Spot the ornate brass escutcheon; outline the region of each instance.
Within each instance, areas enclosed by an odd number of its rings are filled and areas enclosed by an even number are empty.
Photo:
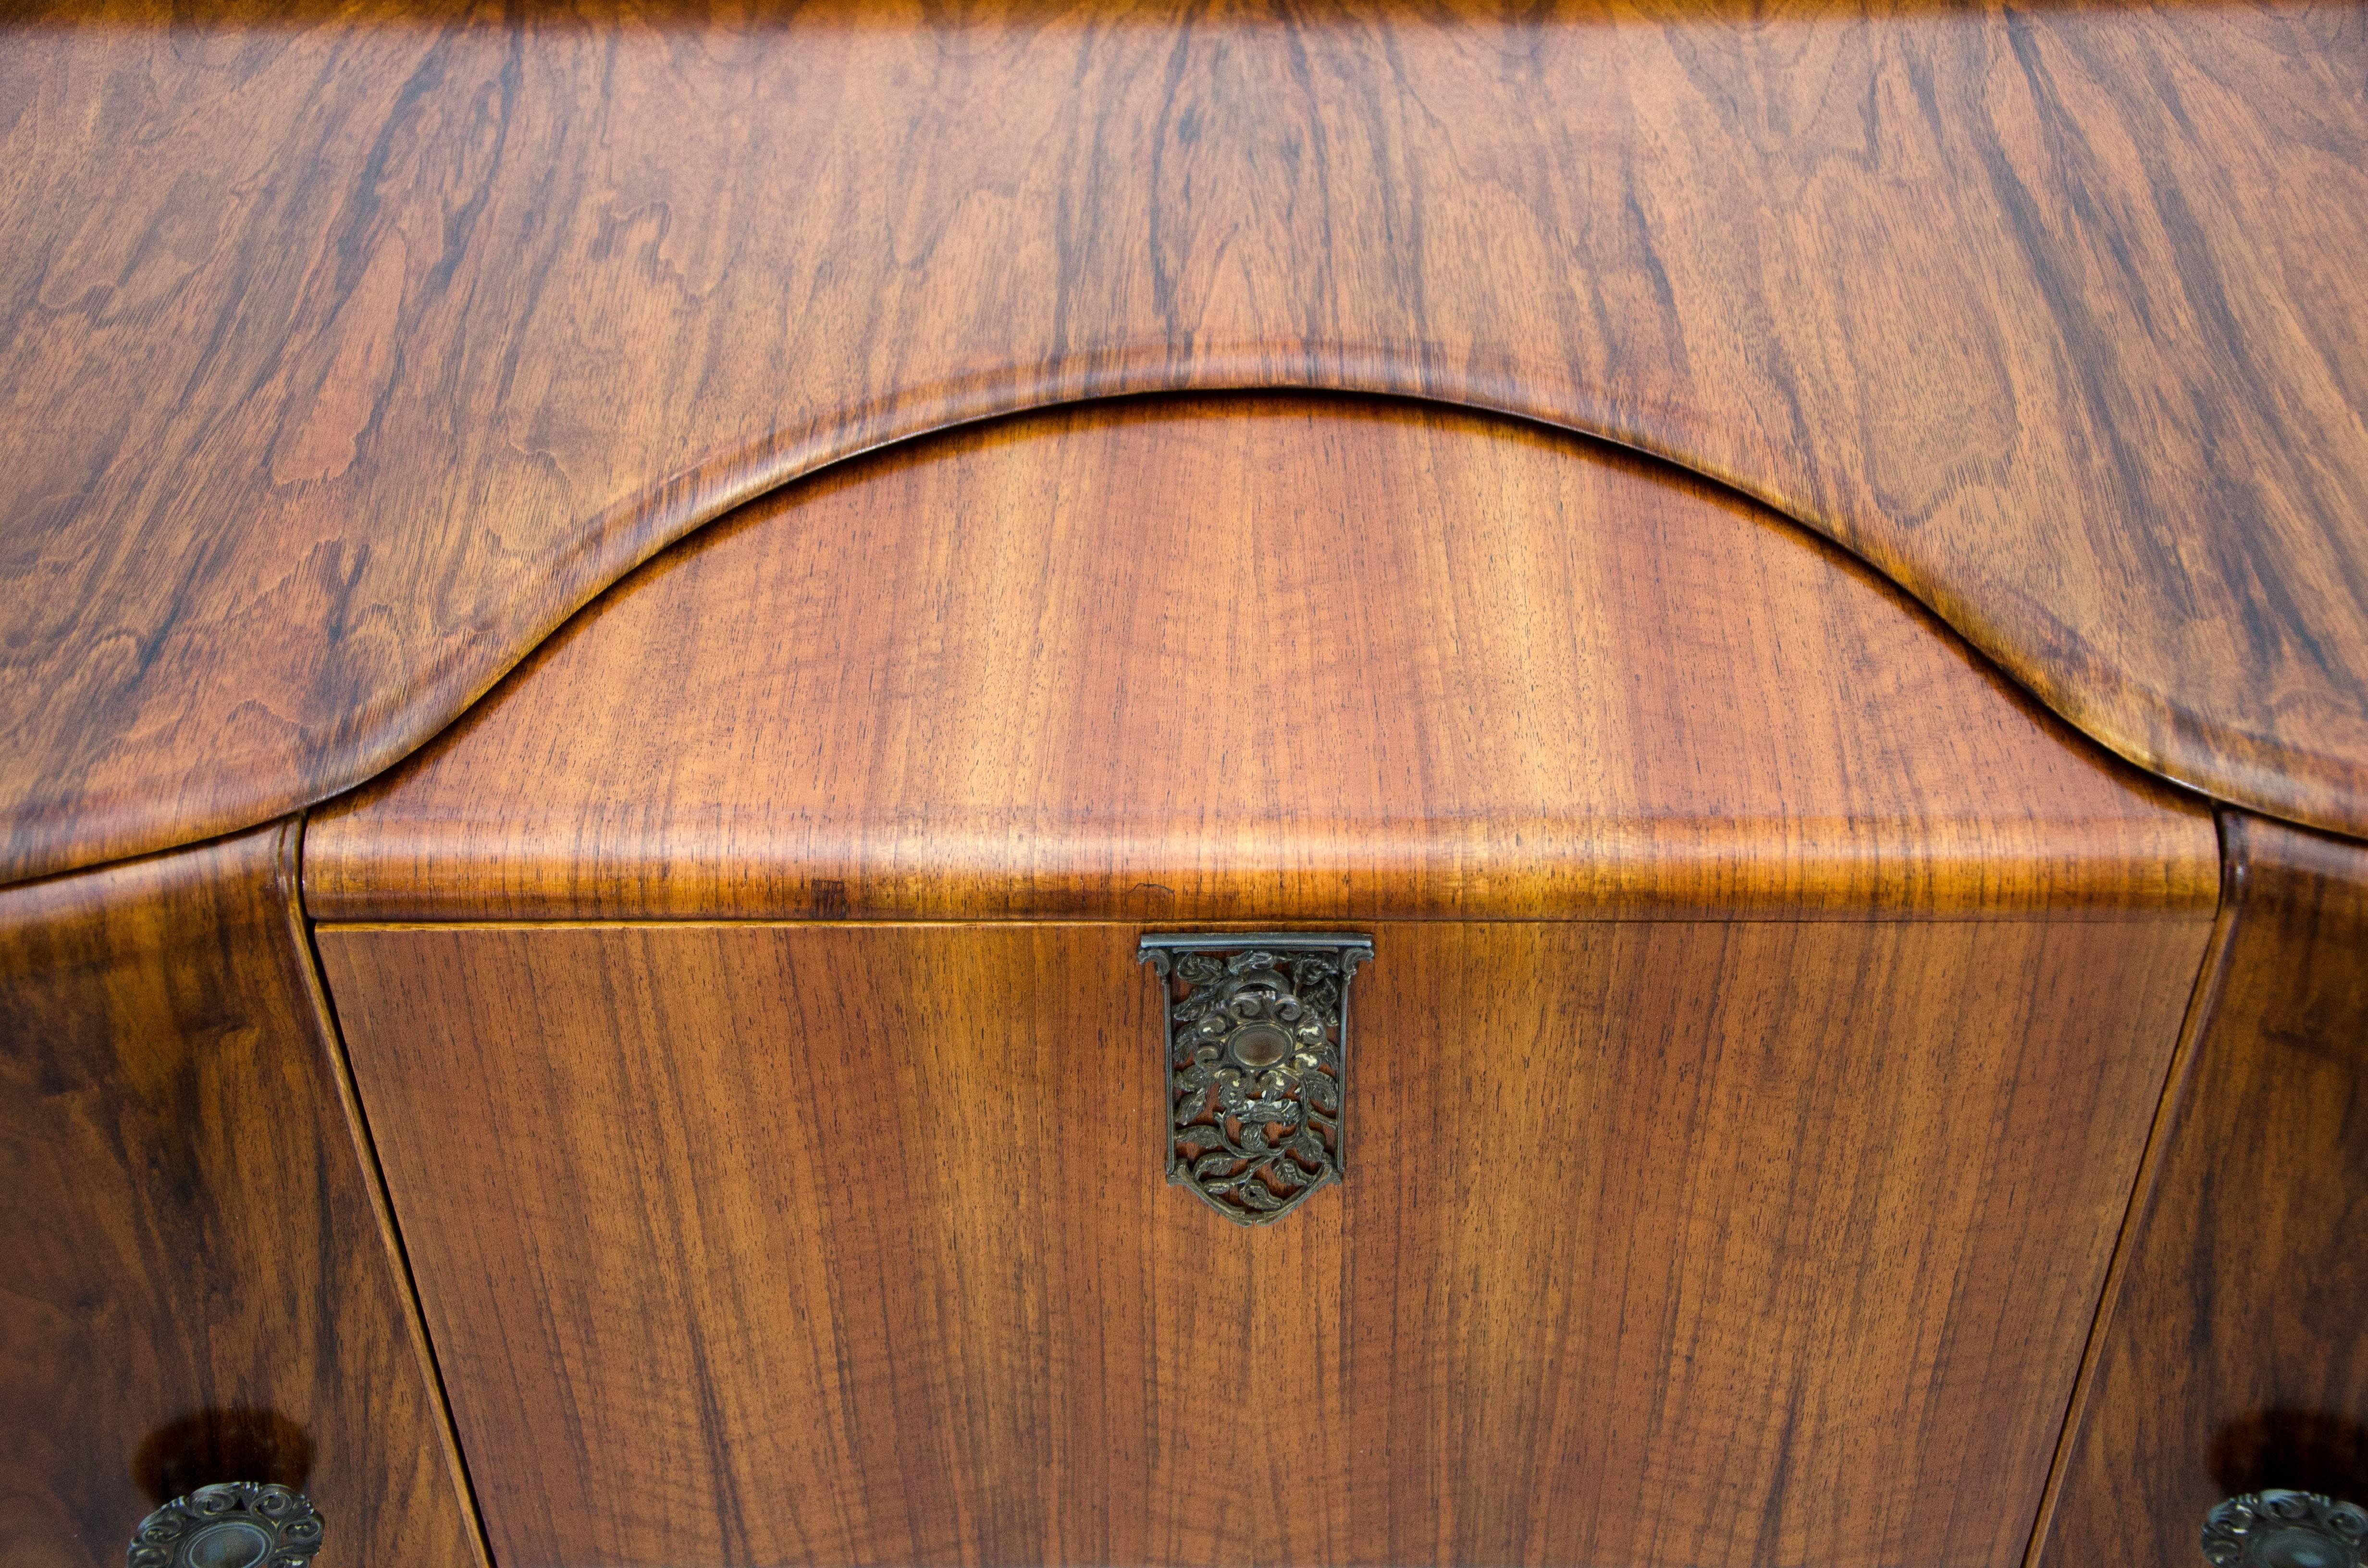
[[[324,1534],[321,1517],[306,1496],[279,1484],[230,1483],[204,1486],[157,1509],[142,1522],[128,1550],[128,1568],[306,1568],[319,1550]]]
[[[1345,1174],[1344,1121],[1349,985],[1357,967],[1373,957],[1371,938],[1360,934],[1263,934],[1250,935],[1145,935],[1138,954],[1158,975],[1166,1006],[1161,1044],[1167,1089],[1167,1176],[1239,1224],[1272,1222]]]
[[[2368,1560],[2368,1510],[2321,1494],[2273,1488],[2231,1499],[2214,1508],[2203,1530],[2203,1556],[2214,1568],[2361,1568]]]

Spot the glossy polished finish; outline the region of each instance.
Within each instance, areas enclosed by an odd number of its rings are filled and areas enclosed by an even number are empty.
[[[577,606],[674,538],[773,484],[884,439],[1008,408],[1127,389],[1293,384],[1412,392],[1518,411],[1637,444],[1736,483],[1851,546],[2109,748],[2228,799],[2322,825],[2368,834],[2368,290],[2367,11],[2349,4],[1584,8],[1078,6],[808,6],[780,18],[666,8],[286,6],[261,22],[205,6],[12,9],[0,60],[0,410],[11,463],[0,546],[0,878],[19,878],[226,832],[353,787],[438,732]]]
[[[345,1085],[295,901],[296,826],[284,823],[235,839],[0,893],[0,1560],[14,1568],[120,1568],[142,1518],[175,1494],[226,1479],[301,1486],[336,1524],[333,1562],[482,1568],[483,1560],[412,1302],[347,1112]],[[230,1553],[246,1527],[226,1527],[207,1543]],[[300,1528],[279,1539],[293,1551],[318,1537]],[[275,1530],[290,1512],[269,1498]]]
[[[319,939],[499,1562],[559,1564],[999,1563],[1520,1563],[1961,1568],[2012,1562],[2022,1551],[2210,921],[2190,914],[2123,920],[1380,923],[1356,985],[1347,1176],[1275,1226],[1240,1227],[1167,1182],[1156,1002],[1129,924],[321,926]]]
[[[606,597],[425,755],[324,813],[307,837],[306,903],[317,918],[922,917],[1217,919],[1999,916],[2208,913],[2217,896],[2217,845],[2203,810],[2080,742],[1882,581],[1764,510],[1658,463],[1522,424],[1381,401],[1234,398],[1091,405],[911,445],[767,500]]]
[[[2160,1139],[2162,1173],[2131,1243],[2042,1553],[2040,1568],[2084,1568],[2100,1562],[2175,1562],[2193,1560],[2195,1523],[2232,1494],[2278,1488],[2355,1497],[2368,1469],[2368,1259],[2361,1244],[2361,1215],[2368,1210],[2368,847],[2232,812],[2225,816],[2229,903],[2224,949],[2209,977],[2177,1118]]]

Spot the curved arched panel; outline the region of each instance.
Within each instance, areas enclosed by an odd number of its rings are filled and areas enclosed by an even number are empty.
[[[620,583],[424,752],[319,815],[307,835],[306,907],[317,919],[1133,919],[2203,918],[2218,892],[2216,838],[2199,805],[2099,752],[2011,687],[1889,585],[1765,509],[1673,469],[1534,426],[1422,405],[1331,398],[1224,397],[1086,404],[897,448],[766,498]]]
[[[1873,562],[2081,729],[2140,765],[2275,815],[2368,834],[2368,301],[2349,274],[2368,245],[2368,22],[2358,9],[2290,5],[2010,9],[1595,6],[1545,15],[1381,5],[1314,13],[1020,4],[965,13],[847,3],[738,20],[663,6],[333,13],[18,17],[0,51],[1,371],[12,472],[0,553],[0,878],[24,878],[225,832],[346,790],[418,747],[591,596],[694,526],[833,458],[955,420],[1113,392],[1273,385],[1395,392],[1508,410],[1643,447],[1762,498]]]

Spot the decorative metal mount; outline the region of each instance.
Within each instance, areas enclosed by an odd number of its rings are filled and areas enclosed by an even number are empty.
[[[1159,975],[1167,1006],[1162,1048],[1167,1092],[1167,1176],[1235,1222],[1252,1226],[1276,1221],[1325,1186],[1341,1179],[1345,1169],[1344,1110],[1349,989],[1356,967],[1372,958],[1372,938],[1360,934],[1265,934],[1247,935],[1145,935],[1137,955]]]
[[[306,1568],[321,1547],[324,1523],[308,1498],[281,1485],[233,1483],[204,1486],[154,1511],[140,1526],[129,1549],[127,1568]]]
[[[2320,1494],[2284,1490],[2267,1490],[2225,1501],[2211,1511],[2202,1535],[2203,1556],[2215,1568],[2361,1568],[2368,1560],[2368,1510]]]

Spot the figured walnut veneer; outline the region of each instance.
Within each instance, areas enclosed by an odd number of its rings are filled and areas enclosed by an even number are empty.
[[[1098,405],[1027,417],[886,453],[760,503],[608,594],[429,751],[324,814],[308,849],[307,896],[498,1556],[543,1563],[1066,1562],[2003,1563],[2028,1541],[2214,913],[2218,864],[2209,814],[2048,717],[1889,585],[1754,504],[1665,466],[1532,426],[1390,402],[1237,397]],[[1253,917],[1372,932],[1346,1049],[1346,1177],[1269,1229],[1248,1232],[1164,1182],[1169,1128],[1152,987],[1134,961],[1144,926]]]
[[[2158,1136],[2149,1204],[2131,1228],[2038,1568],[2077,1568],[2113,1558],[2144,1562],[2188,1561],[2205,1511],[2230,1495],[2280,1487],[2368,1498],[2368,1264],[2360,1239],[2368,1207],[2368,848],[2233,812],[2225,815],[2228,893],[2206,985],[2200,994],[2177,1111]]]
[[[2209,921],[2159,916],[2116,921],[1380,922],[1355,988],[1346,1178],[1270,1228],[1244,1229],[1163,1179],[1167,1126],[1153,991],[1123,923],[322,926],[319,938],[498,1562],[552,1564],[1489,1563],[1970,1568],[2013,1563],[2025,1547]]]
[[[327,1517],[327,1562],[482,1568],[484,1559],[407,1282],[389,1236],[296,902],[297,824],[289,821],[239,837],[0,893],[0,1560],[14,1568],[120,1568],[134,1528],[156,1505],[201,1484],[239,1479],[302,1486]]]
[[[2368,834],[2368,301],[2356,262],[2368,247],[2368,13],[2356,5],[1438,6],[1058,6],[809,5],[777,17],[665,6],[329,6],[15,10],[0,44],[0,415],[10,471],[0,515],[0,878],[20,878],[229,831],[354,787],[446,725],[576,607],[675,538],[772,485],[880,441],[1011,408],[1119,391],[1290,385],[1416,393],[1519,412],[1634,443],[1740,486],[1851,547],[2109,749],[2226,799],[2327,827]]]
[[[2205,914],[2217,893],[2216,846],[2204,811],[2093,748],[2013,688],[1886,583],[1753,504],[1655,462],[1514,422],[1382,402],[1240,398],[1088,405],[898,449],[760,503],[609,594],[427,753],[324,813],[307,841],[307,904],[318,918],[920,917],[1869,917]]]

